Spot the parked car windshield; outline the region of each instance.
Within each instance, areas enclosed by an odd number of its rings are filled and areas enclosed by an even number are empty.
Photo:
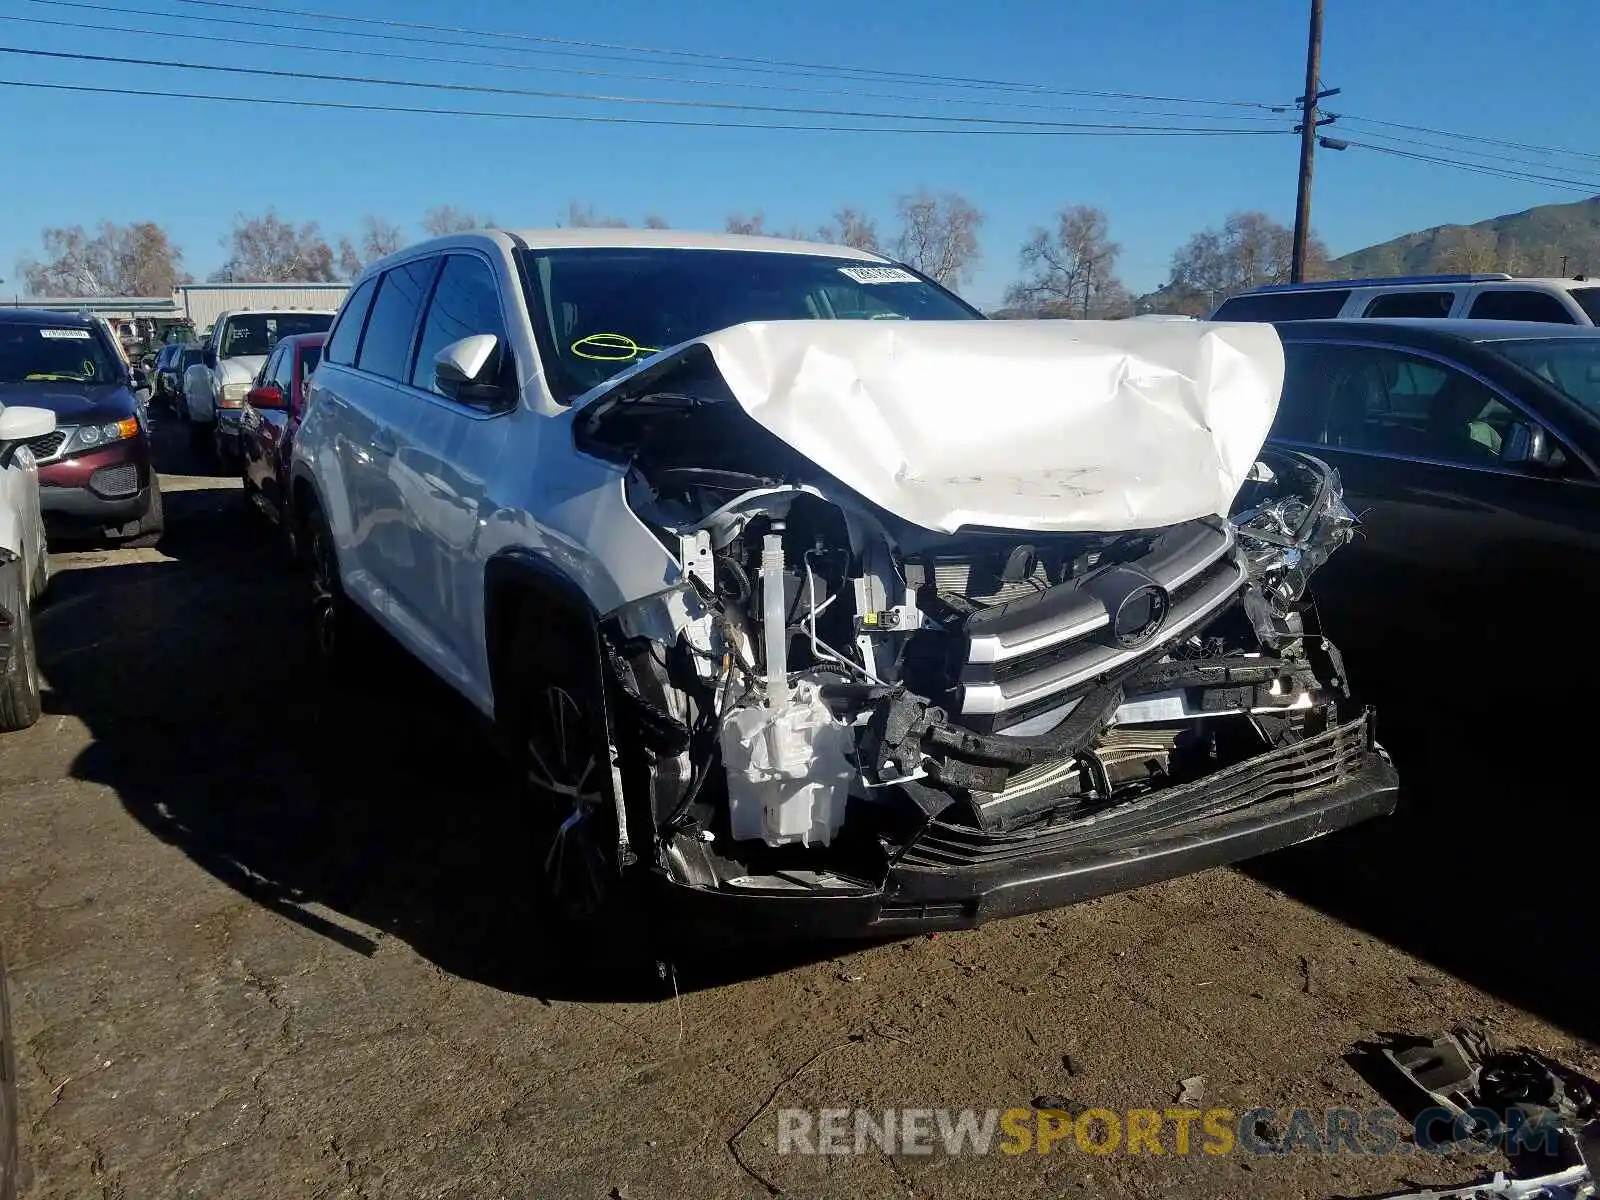
[[[56,382],[106,384],[122,380],[125,370],[106,344],[90,328],[17,323],[0,323],[0,383]]]
[[[1575,337],[1569,338],[1509,341],[1489,344],[1489,348],[1553,385],[1600,418],[1600,338]]]
[[[306,313],[280,313],[276,314],[247,314],[231,317],[224,332],[219,357],[224,359],[245,356],[259,356],[268,354],[282,338],[305,333],[326,332],[332,324],[332,314]]]
[[[323,353],[323,347],[319,345],[301,347],[299,362],[299,371],[301,380],[308,378],[315,370],[319,364]]]
[[[654,352],[743,322],[806,319],[900,320],[983,320],[980,314],[951,293],[903,268],[820,255],[700,249],[607,248],[523,251],[530,303],[542,355],[555,368],[545,373],[555,398],[564,404]]]

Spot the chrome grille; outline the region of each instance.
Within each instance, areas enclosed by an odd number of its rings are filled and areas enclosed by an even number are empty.
[[[26,443],[36,462],[42,462],[52,458],[58,454],[68,435],[68,430],[59,428],[49,433],[30,439]]]
[[[995,563],[982,560],[961,559],[957,560],[934,560],[933,571],[935,589],[943,594],[960,596],[982,606],[1003,604],[1035,595],[1049,587],[1050,583],[1043,561],[1036,564],[1032,576],[1023,580],[1009,581],[1001,579]]]

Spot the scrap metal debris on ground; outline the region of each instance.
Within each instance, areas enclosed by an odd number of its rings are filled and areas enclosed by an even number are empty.
[[[1499,1141],[1515,1172],[1498,1171],[1490,1180],[1441,1191],[1431,1189],[1394,1196],[1388,1200],[1590,1200],[1597,1197],[1596,1168],[1600,1166],[1600,1085],[1530,1048],[1498,1049],[1484,1032],[1462,1029],[1430,1039],[1396,1038],[1358,1048],[1354,1059],[1381,1092],[1386,1092],[1399,1110],[1414,1118],[1431,1109],[1449,1115],[1454,1134]]]

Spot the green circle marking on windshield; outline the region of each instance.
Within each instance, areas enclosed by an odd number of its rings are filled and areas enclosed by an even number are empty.
[[[571,344],[571,352],[578,357],[599,362],[629,362],[641,356],[647,356],[657,352],[658,348],[642,346],[625,335],[614,333],[595,333],[579,339]]]

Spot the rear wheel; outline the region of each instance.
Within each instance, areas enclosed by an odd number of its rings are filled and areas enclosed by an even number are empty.
[[[0,731],[14,731],[28,728],[38,720],[42,712],[40,679],[29,597],[29,582],[24,576],[22,564],[20,558],[0,568],[0,607],[12,615],[11,650],[4,669],[0,674]]]
[[[309,591],[312,647],[320,683],[325,687],[336,686],[358,678],[359,659],[370,646],[366,637],[367,632],[343,589],[335,546],[330,526],[320,508],[312,507],[306,517],[300,540],[304,547]]]

